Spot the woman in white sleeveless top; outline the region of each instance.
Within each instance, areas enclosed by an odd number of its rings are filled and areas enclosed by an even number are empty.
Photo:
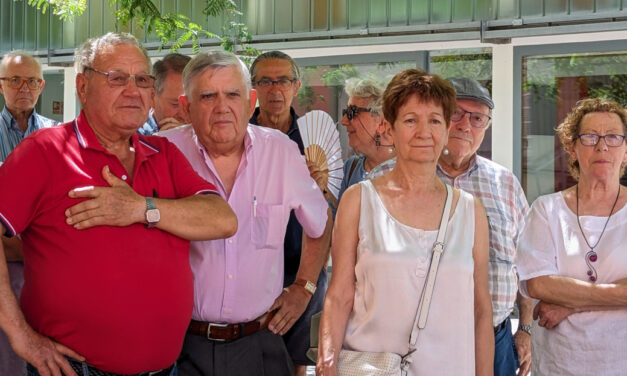
[[[385,90],[383,109],[398,156],[397,164],[389,174],[351,187],[344,194],[336,217],[332,249],[334,270],[325,301],[320,328],[320,348],[317,365],[317,375],[336,375],[340,349],[373,352],[389,352],[404,355],[408,352],[409,340],[428,269],[447,194],[446,186],[436,175],[437,160],[447,140],[450,117],[455,108],[455,91],[449,83],[437,76],[430,76],[419,70],[409,69],[396,75]],[[466,192],[453,190],[453,203],[427,321],[426,327],[418,332],[416,351],[410,355],[409,375],[492,375],[494,345],[491,302],[488,290],[488,228],[486,214],[481,204]]]

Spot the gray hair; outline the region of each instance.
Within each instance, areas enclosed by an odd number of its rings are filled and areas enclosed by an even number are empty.
[[[351,78],[346,81],[344,89],[350,98],[351,97],[370,99],[369,103],[367,107],[371,112],[379,115],[383,115],[383,99],[384,87],[382,83],[372,78]]]
[[[10,60],[17,57],[20,57],[26,60],[29,60],[35,63],[35,64],[42,79],[43,77],[43,72],[42,67],[39,61],[26,51],[22,50],[16,50],[9,52],[3,56],[3,57],[0,61],[0,74],[4,75],[4,67],[8,62]]]
[[[152,65],[146,49],[141,44],[136,37],[128,33],[116,33],[110,32],[99,37],[89,39],[75,50],[75,67],[76,73],[84,73],[84,67],[91,67],[99,51],[103,50],[106,46],[127,45],[125,44],[136,46],[143,54],[145,56],[148,68],[150,71]]]
[[[155,77],[155,81],[154,85],[156,94],[161,94],[164,89],[164,84],[169,72],[173,72],[182,74],[186,65],[192,59],[188,56],[177,53],[170,53],[160,60],[156,62],[153,67],[153,74]]]
[[[183,85],[186,97],[190,98],[192,93],[194,79],[208,69],[218,70],[223,68],[234,67],[241,73],[242,82],[246,89],[246,98],[250,98],[250,92],[252,89],[250,75],[244,63],[234,54],[230,52],[217,50],[197,54],[186,66],[183,72]]]
[[[284,60],[289,62],[291,66],[291,72],[293,76],[296,80],[300,81],[300,69],[292,58],[288,55],[280,51],[269,51],[260,55],[255,59],[250,68],[250,73],[252,77],[252,81],[256,79],[257,71],[257,64],[263,60],[272,59],[277,59]]]

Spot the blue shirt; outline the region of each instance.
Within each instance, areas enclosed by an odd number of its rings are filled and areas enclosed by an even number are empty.
[[[4,162],[11,151],[28,135],[37,130],[50,127],[58,124],[58,122],[40,115],[33,109],[33,112],[28,120],[28,126],[25,132],[20,129],[17,122],[5,106],[0,114],[0,162]]]
[[[139,128],[137,132],[140,134],[147,136],[152,135],[158,132],[159,128],[157,122],[152,113],[150,113],[146,122]]]

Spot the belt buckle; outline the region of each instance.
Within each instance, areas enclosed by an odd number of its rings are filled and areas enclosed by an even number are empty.
[[[211,337],[211,329],[212,327],[225,328],[229,326],[229,324],[225,323],[219,324],[221,323],[208,323],[208,326],[206,335],[207,339],[215,341],[224,342],[226,341],[226,339],[214,338]]]

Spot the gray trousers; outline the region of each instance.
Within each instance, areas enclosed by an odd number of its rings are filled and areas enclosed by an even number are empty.
[[[186,334],[181,355],[178,361],[178,368],[179,376],[292,376],[294,371],[293,365],[282,338],[266,329],[234,341],[226,342],[212,341],[198,335]]]

